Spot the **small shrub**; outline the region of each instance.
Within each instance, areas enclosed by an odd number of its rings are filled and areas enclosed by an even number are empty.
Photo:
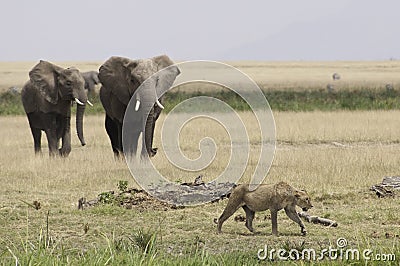
[[[110,192],[103,192],[98,195],[99,199],[99,202],[106,204],[110,204],[114,203],[115,199],[114,193],[112,191]]]
[[[118,188],[120,191],[121,192],[125,192],[127,189],[128,185],[128,181],[124,180],[120,180],[119,182],[118,180]]]

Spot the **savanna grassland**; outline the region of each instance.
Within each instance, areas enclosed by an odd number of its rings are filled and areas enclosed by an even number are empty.
[[[400,61],[395,60],[391,61],[375,61],[369,62],[360,61],[304,62],[300,61],[292,62],[268,62],[250,61],[228,62],[227,63],[239,69],[251,77],[260,87],[278,90],[298,90],[311,89],[318,90],[322,88],[325,89],[328,83],[334,83],[340,85],[340,89],[369,88],[384,88],[386,84],[391,84],[395,87],[400,86],[400,78],[398,74],[400,71]],[[0,91],[13,86],[22,87],[28,78],[28,72],[37,62],[0,62]],[[74,66],[82,71],[97,70],[103,62],[57,62],[58,65],[65,67]],[[332,80],[332,73],[340,73],[341,79],[334,82]]]
[[[349,244],[345,247],[361,250],[371,249],[374,254],[395,254],[397,260],[389,262],[396,266],[400,257],[400,231],[399,198],[379,198],[369,190],[371,186],[380,182],[384,176],[398,175],[400,158],[400,110],[348,110],[278,111],[273,108],[277,143],[274,161],[264,182],[271,183],[285,181],[310,193],[314,207],[308,213],[337,221],[339,226],[335,228],[304,222],[308,232],[306,237],[300,236],[300,228],[281,211],[278,216],[279,237],[272,236],[269,212],[257,213],[253,226],[258,233],[252,234],[246,229],[243,222],[236,222],[232,216],[224,225],[222,234],[217,234],[213,220],[221,214],[228,200],[180,209],[169,209],[134,206],[128,209],[112,204],[103,204],[82,210],[77,209],[79,198],[95,199],[100,193],[118,189],[119,181],[128,181],[128,187],[138,188],[124,161],[114,160],[109,141],[104,128],[104,115],[100,113],[85,115],[84,130],[87,146],[81,147],[76,136],[72,134],[72,152],[68,158],[48,159],[46,137],[42,135],[43,156],[34,156],[32,138],[26,117],[22,115],[0,116],[0,261],[3,265],[20,264],[122,265],[157,265],[170,264],[193,265],[222,265],[267,263],[257,259],[257,251],[267,245],[269,249],[295,249],[314,248],[317,252],[330,247],[336,247],[337,238],[345,238]],[[400,61],[382,62],[307,62],[277,63],[241,62],[233,63],[264,87],[282,91],[312,91],[325,90],[328,83],[334,83],[331,78],[333,72],[341,73],[342,79],[335,82],[336,90],[350,91],[363,88],[379,91],[384,90],[387,83],[393,84],[395,91],[400,89]],[[214,139],[218,148],[215,159],[208,168],[198,172],[185,172],[174,167],[167,160],[162,148],[160,133],[166,114],[164,113],[157,124],[154,146],[159,148],[159,152],[152,160],[162,174],[175,182],[193,181],[198,174],[203,174],[205,181],[212,180],[224,170],[229,159],[230,142],[229,136],[222,126],[208,119],[196,119],[183,128],[180,137],[182,153],[193,159],[200,155],[198,148],[200,139],[208,136]],[[22,86],[33,63],[0,63],[0,89],[6,90],[11,86]],[[247,111],[239,111],[248,131],[251,147],[251,154],[242,182],[249,179],[257,163],[259,136],[253,115]],[[83,70],[98,69],[98,63],[65,63],[65,66],[74,65]],[[346,264],[350,261],[324,259],[326,265]],[[301,260],[297,264],[313,264],[313,261]],[[40,209],[35,210],[34,201],[40,202]],[[382,265],[382,261],[375,261],[375,265]],[[365,264],[362,260],[350,262]],[[71,126],[74,133],[74,117]],[[240,210],[234,216],[245,212]]]

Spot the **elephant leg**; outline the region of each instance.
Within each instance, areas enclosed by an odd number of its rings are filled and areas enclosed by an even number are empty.
[[[138,149],[139,139],[141,132],[140,130],[136,129],[132,132],[132,143],[130,143],[130,145],[132,148],[131,155],[136,155]]]
[[[41,152],[41,136],[42,134],[40,129],[31,127],[31,131],[33,136],[34,142],[34,148],[35,154],[40,154]]]
[[[119,158],[120,154],[122,151],[121,147],[119,144],[118,127],[116,123],[106,114],[105,125],[106,131],[108,135],[111,142],[111,143],[115,158]]]
[[[122,152],[123,154],[123,150],[122,135],[123,127],[122,123],[118,122],[117,123],[117,129],[118,133],[117,135],[118,137],[117,148],[121,154]]]
[[[125,132],[129,132],[129,137],[125,136],[124,142],[124,146],[123,150],[125,155],[130,159],[132,159],[136,157],[138,147],[138,143],[141,132],[141,129],[134,123],[130,123],[129,121],[124,124],[125,130]]]
[[[47,127],[44,131],[45,131],[48,142],[49,150],[49,156],[53,156],[57,155],[58,151],[58,145],[57,126],[57,121],[55,116],[51,114],[44,114],[43,118],[44,124],[48,126]]]
[[[49,149],[49,154],[50,156],[54,156],[57,155],[58,149],[57,145],[58,143],[57,133],[55,128],[49,128],[51,129],[46,129],[45,132],[47,137]]]
[[[41,153],[42,151],[41,145],[42,139],[42,130],[39,128],[37,128],[37,125],[41,123],[38,122],[38,117],[34,114],[32,113],[28,113],[30,114],[26,114],[28,118],[29,126],[30,126],[33,138],[33,143],[35,151],[35,154]]]
[[[33,138],[34,142],[34,148],[35,154],[41,153],[41,129],[36,127],[35,126],[35,121],[34,123],[35,117],[34,119],[34,114],[27,114],[28,120]]]
[[[64,157],[67,157],[71,151],[71,143],[70,124],[70,117],[62,117],[60,123],[60,127],[62,142],[62,146],[60,150],[59,151],[60,155]]]

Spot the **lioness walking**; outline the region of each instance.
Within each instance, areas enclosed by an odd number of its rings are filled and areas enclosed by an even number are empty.
[[[255,232],[252,226],[252,222],[256,211],[263,211],[269,209],[271,213],[272,227],[272,234],[278,235],[277,224],[277,214],[279,210],[284,209],[288,217],[300,226],[302,235],[306,235],[306,230],[303,223],[298,215],[296,211],[296,205],[300,207],[305,211],[313,207],[309,196],[305,190],[298,190],[284,182],[279,182],[278,184],[272,185],[261,184],[255,191],[249,191],[249,185],[245,183],[234,188],[230,196],[226,207],[217,222],[218,233],[220,233],[223,223],[241,207],[243,208],[246,214],[246,226],[251,232]]]

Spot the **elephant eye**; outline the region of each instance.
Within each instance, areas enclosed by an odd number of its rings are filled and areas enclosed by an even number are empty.
[[[67,79],[66,84],[67,86],[71,86],[72,84],[72,82],[68,80]]]

